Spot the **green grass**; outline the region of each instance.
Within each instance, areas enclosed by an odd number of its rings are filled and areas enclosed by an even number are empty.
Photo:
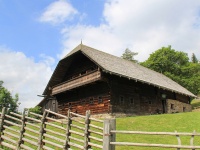
[[[192,100],[191,104],[193,109],[196,107],[200,107],[200,100],[199,99],[196,99]]]
[[[200,132],[200,113],[198,112],[189,112],[187,113],[167,114],[157,115],[145,116],[133,117],[121,118],[117,118],[117,130],[123,130],[142,131],[163,132],[174,132],[175,130],[178,132],[190,132],[190,133],[196,130],[196,132]],[[144,143],[165,144],[177,144],[177,140],[175,136],[167,136],[159,135],[161,136],[153,135],[133,135],[117,134],[117,141],[126,142]],[[159,148],[133,147],[117,146],[116,150],[147,150],[145,149],[152,150],[158,150],[162,148]],[[181,139],[183,145],[189,145],[190,143],[190,137],[186,136],[188,137],[183,136]],[[200,137],[195,137],[194,144],[196,145],[200,145]]]

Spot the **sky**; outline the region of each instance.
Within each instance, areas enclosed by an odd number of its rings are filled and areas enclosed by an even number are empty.
[[[141,62],[147,60],[150,54],[164,46],[171,45],[174,50],[186,52],[190,58],[193,52],[200,60],[200,0],[116,0],[36,0],[32,1],[22,0],[0,0],[0,80],[4,81],[4,85],[13,95],[18,93],[20,105],[19,110],[35,106],[40,102],[42,98],[37,96],[42,94],[59,60],[66,55],[81,42],[86,45],[117,56],[121,56],[125,49],[128,48],[132,51],[139,53],[135,58]]]

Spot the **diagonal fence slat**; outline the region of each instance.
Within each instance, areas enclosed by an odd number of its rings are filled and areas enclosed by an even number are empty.
[[[100,138],[89,135],[93,130],[90,130],[90,127],[102,131],[103,128],[95,124],[91,124],[90,116],[90,112],[86,110],[86,116],[81,115],[68,111],[68,116],[66,116],[47,110],[44,111],[43,115],[39,115],[31,112],[25,115],[25,109],[22,114],[18,114],[10,111],[10,115],[6,114],[6,110],[4,107],[4,113],[2,109],[0,121],[1,132],[0,137],[2,146],[13,149],[25,149],[29,150],[36,149],[55,149],[59,148],[64,149],[76,148],[81,149],[86,149],[94,147],[99,147],[97,148],[103,147],[90,140],[101,142],[103,141]],[[98,122],[102,122],[95,119],[91,120]],[[102,135],[103,133],[98,132],[94,131]],[[54,118],[50,118],[53,114]],[[58,117],[60,119],[54,119]],[[63,131],[67,133],[63,134]]]
[[[8,135],[18,139],[21,138],[19,136],[10,132],[4,130],[3,132],[4,134],[8,134]]]
[[[0,114],[0,145],[4,148],[9,148],[14,150],[18,150],[22,149],[27,150],[36,150],[44,149],[48,150],[59,149],[66,149],[64,150],[73,149],[80,149],[87,150],[90,148],[97,149],[102,147],[102,140],[94,135],[89,135],[92,133],[99,133],[99,135],[103,135],[103,128],[96,124],[92,124],[91,121],[94,121],[100,123],[103,121],[96,119],[92,118],[90,121],[90,111],[86,111],[86,116],[81,115],[68,111],[68,116],[66,116],[47,110],[44,111],[43,115],[41,115],[30,112],[27,115],[24,110],[22,114],[19,114],[12,112],[7,115],[5,107]],[[101,144],[98,144],[94,141],[100,142]]]
[[[66,141],[64,140],[63,140],[54,136],[52,136],[48,134],[44,133],[44,136],[50,138],[59,142],[65,143],[64,142]]]
[[[17,148],[9,143],[7,143],[3,141],[2,143],[1,141],[1,145],[12,149],[13,149]]]
[[[10,138],[6,136],[2,135],[1,138],[14,144],[17,144],[17,141]]]
[[[26,145],[22,144],[20,145],[21,147],[22,148],[26,150],[35,150],[30,147]]]

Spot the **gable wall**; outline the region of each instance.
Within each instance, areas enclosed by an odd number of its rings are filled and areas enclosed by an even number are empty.
[[[96,69],[98,68],[96,64],[95,64],[89,59],[87,57],[80,53],[76,54],[76,57],[75,57],[70,65],[70,67],[68,68],[62,81],[63,81],[63,82],[71,79],[76,78],[80,76],[88,73],[94,70],[98,70]]]

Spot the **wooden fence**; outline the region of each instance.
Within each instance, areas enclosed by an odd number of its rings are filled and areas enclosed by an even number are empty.
[[[68,116],[66,116],[47,110],[44,111],[43,115],[39,115],[31,112],[27,116],[25,111],[20,115],[12,112],[7,115],[5,107],[3,108],[0,119],[0,145],[1,149],[9,149],[18,150],[22,149],[29,150],[38,150],[42,149],[47,150],[54,150],[54,149],[58,150],[79,149],[85,150],[92,149],[102,149],[103,147],[102,142],[103,144],[103,120],[96,119],[90,117],[90,111],[87,111],[85,116],[81,115],[68,111]]]
[[[116,119],[111,119],[99,120],[90,116],[90,111],[86,111],[85,116],[74,113],[69,110],[66,116],[47,110],[44,111],[43,115],[40,115],[33,113],[26,114],[26,110],[22,114],[18,114],[11,112],[8,114],[5,108],[3,108],[0,119],[0,149],[13,150],[18,150],[22,149],[27,150],[38,150],[42,149],[47,150],[63,150],[76,149],[87,150],[91,149],[110,150],[115,150],[115,146],[126,146],[149,147],[170,148],[174,148],[178,150],[183,149],[191,149],[193,150],[200,149],[200,146],[194,146],[194,136],[200,136],[200,133],[193,132],[193,133],[164,132],[153,132],[131,131],[126,131],[116,130]],[[176,136],[178,145],[161,144],[157,144],[126,142],[127,141],[122,142],[116,141],[116,136],[119,136],[121,134],[129,134],[129,136],[134,134],[147,135],[163,135]],[[190,145],[182,145],[181,142],[180,136],[191,136]]]
[[[200,146],[194,146],[194,137],[196,136],[200,136],[200,133],[196,133],[195,131],[192,133],[179,133],[175,131],[176,132],[153,132],[135,131],[127,131],[129,130],[124,131],[120,130],[116,130],[116,123],[114,119],[106,119],[108,120],[104,120],[104,137],[103,146],[103,150],[115,150],[115,147],[118,146],[129,146],[142,147],[146,147],[148,150],[148,147],[152,147],[167,148],[174,148],[178,150],[183,149],[189,149],[193,150],[200,149]],[[119,134],[126,134],[129,136],[136,134],[141,135],[155,135],[159,136],[163,135],[176,136],[178,145],[164,144],[141,143],[127,142],[120,142],[116,141],[116,136],[119,136]],[[182,145],[181,142],[180,136],[191,136],[190,141],[190,145]]]

